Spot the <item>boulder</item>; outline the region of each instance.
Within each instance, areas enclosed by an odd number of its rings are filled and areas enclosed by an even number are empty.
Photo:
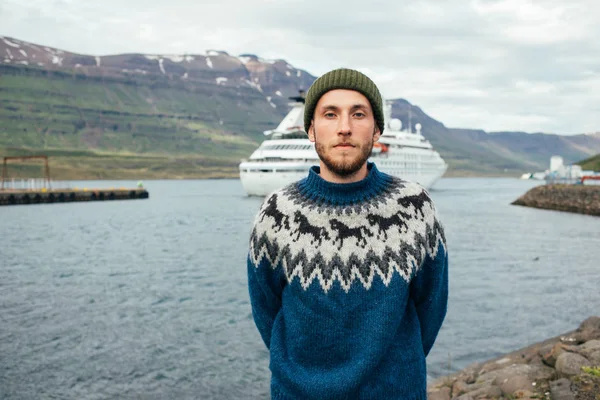
[[[591,340],[586,342],[578,347],[579,353],[586,357],[586,358],[593,353],[597,351],[600,351],[600,340]]]
[[[458,397],[453,398],[453,400],[474,400],[474,398],[468,394],[464,394]]]
[[[551,367],[554,367],[557,359],[559,355],[566,351],[565,349],[565,345],[561,343],[556,343],[547,353],[542,356],[542,359],[545,364]]]
[[[555,366],[557,372],[560,377],[565,377],[567,378],[575,376],[581,373],[581,367],[586,366],[591,366],[590,361],[581,355],[573,353],[565,352],[560,355],[557,359]]]
[[[555,370],[547,366],[539,364],[514,364],[499,370],[489,372],[480,376],[478,381],[490,381],[496,385],[500,385],[512,377],[517,376],[523,376],[529,378],[531,382],[536,382],[542,380],[547,381],[555,377]]]
[[[590,355],[588,358],[593,365],[596,366],[600,366],[600,350],[599,350],[590,354]]]
[[[481,398],[498,398],[502,396],[502,390],[497,386],[493,385],[489,386],[485,385],[473,391],[468,392],[465,396],[469,396],[474,399]]]
[[[434,390],[429,391],[427,399],[430,400],[450,400],[451,398],[451,389],[446,386],[441,388]]]
[[[454,397],[459,396],[463,394],[470,393],[478,390],[484,387],[489,386],[489,382],[478,382],[471,384],[465,382],[460,380],[458,380],[453,384],[452,389],[452,396]]]
[[[571,390],[571,383],[567,378],[562,378],[552,382],[550,382],[550,386],[551,398],[554,400],[575,400],[575,394]]]
[[[526,376],[513,376],[498,384],[504,395],[512,396],[515,392],[520,391],[530,391],[534,386],[532,381]]]
[[[582,323],[573,335],[573,336],[577,341],[579,343],[584,343],[596,339],[600,339],[600,317],[595,316],[589,318],[582,322]]]

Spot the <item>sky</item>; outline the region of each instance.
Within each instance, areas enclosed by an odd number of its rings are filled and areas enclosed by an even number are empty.
[[[459,0],[387,1],[321,0],[102,0],[0,0],[0,35],[88,55],[106,55],[123,53],[170,54],[204,54],[208,50],[222,50],[234,55],[249,53],[268,59],[281,59],[316,76],[338,67],[357,68],[373,79],[385,98],[404,98],[448,127],[482,129],[489,131],[517,131],[565,134],[600,132],[600,0]]]

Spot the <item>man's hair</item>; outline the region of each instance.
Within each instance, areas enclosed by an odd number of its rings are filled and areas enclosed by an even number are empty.
[[[305,100],[304,119],[304,123],[305,131],[308,132],[313,118],[317,103],[322,96],[329,91],[339,89],[354,90],[364,95],[369,101],[373,111],[375,122],[381,134],[384,129],[384,122],[383,101],[379,90],[372,80],[365,75],[355,70],[342,68],[328,72],[317,79],[308,90]]]

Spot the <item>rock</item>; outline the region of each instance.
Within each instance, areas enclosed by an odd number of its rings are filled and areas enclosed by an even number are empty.
[[[533,382],[536,382],[542,380],[549,380],[555,377],[555,370],[545,365],[531,364],[533,365],[521,364],[515,364],[499,370],[489,372],[480,376],[477,382],[484,381],[490,381],[496,385],[500,385],[513,376],[524,376],[528,378]]]
[[[552,382],[550,382],[550,387],[551,395],[553,400],[575,400],[575,394],[571,390],[571,383],[567,378],[562,378]]]
[[[541,399],[564,400],[600,400],[600,377],[582,371],[582,366],[600,366],[600,317],[591,317],[584,321],[576,330],[543,341],[486,362],[472,365],[447,377],[438,378],[435,385],[429,387],[429,398],[437,400]]]
[[[557,359],[555,366],[557,372],[559,376],[564,377],[570,377],[578,375],[581,371],[581,367],[586,366],[591,366],[591,362],[581,355],[573,353],[565,352],[560,355]]]
[[[498,398],[502,396],[502,390],[497,386],[494,385],[490,386],[483,386],[478,389],[469,392],[465,395],[470,397],[476,399],[481,397],[486,398]]]
[[[587,319],[582,323],[573,335],[573,336],[577,341],[579,343],[584,343],[596,339],[600,339],[600,317],[595,316]]]
[[[593,365],[600,366],[600,349],[599,351],[592,352],[588,358]]]
[[[554,367],[556,362],[557,357],[564,352],[565,352],[565,348],[566,346],[561,343],[556,343],[551,349],[549,352],[542,356],[542,359],[545,364],[551,367]]]
[[[474,400],[473,397],[468,394],[464,394],[458,397],[452,399],[454,400]]]
[[[475,391],[481,388],[487,384],[485,382],[481,382],[470,384],[465,383],[467,382],[461,381],[459,380],[454,383],[452,387],[452,396],[454,397],[459,396],[463,394]]]
[[[501,359],[486,363],[479,371],[479,375],[481,375],[507,367],[516,363],[521,364],[525,364],[526,362],[522,360],[519,356],[515,356],[511,357],[504,357]]]
[[[553,349],[554,345],[553,343],[550,343],[543,346],[538,349],[538,355],[543,358],[543,357],[547,354]]]
[[[590,329],[595,329],[600,330],[600,316],[592,316],[583,321],[580,325],[577,331],[581,330]]]
[[[510,204],[555,210],[573,212],[600,216],[600,188],[596,185],[579,185],[548,184],[535,187]]]
[[[468,392],[468,384],[467,384],[463,381],[457,381],[452,385],[452,389],[451,392],[453,397],[455,397]]]
[[[512,395],[518,391],[529,391],[534,387],[533,383],[530,379],[525,376],[513,376],[509,378],[502,382],[497,382],[504,395]]]
[[[445,386],[437,390],[428,392],[427,400],[450,400],[451,398],[451,390],[449,387]]]
[[[600,351],[600,340],[590,340],[579,346],[579,351],[580,349],[581,354],[585,356],[592,353],[596,351]]]
[[[528,390],[518,390],[510,397],[508,398],[523,399],[537,399],[538,397],[532,392]]]

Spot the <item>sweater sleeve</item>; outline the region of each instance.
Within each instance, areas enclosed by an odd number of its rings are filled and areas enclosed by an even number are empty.
[[[265,256],[257,265],[253,263],[251,255],[249,255],[247,262],[248,284],[250,301],[252,309],[252,314],[258,330],[267,348],[270,348],[271,335],[273,326],[275,319],[281,308],[282,304],[281,297],[283,289],[284,283],[281,277],[282,273],[282,268],[274,269]]]
[[[436,219],[434,226],[434,231],[430,237],[430,248],[421,267],[417,272],[411,283],[411,296],[415,304],[420,325],[421,331],[423,350],[426,357],[433,346],[446,314],[448,298],[448,258],[447,249],[442,228]],[[437,252],[433,255],[432,248],[437,248]],[[435,231],[438,228],[439,236]],[[432,243],[431,241],[437,241],[437,243]]]

